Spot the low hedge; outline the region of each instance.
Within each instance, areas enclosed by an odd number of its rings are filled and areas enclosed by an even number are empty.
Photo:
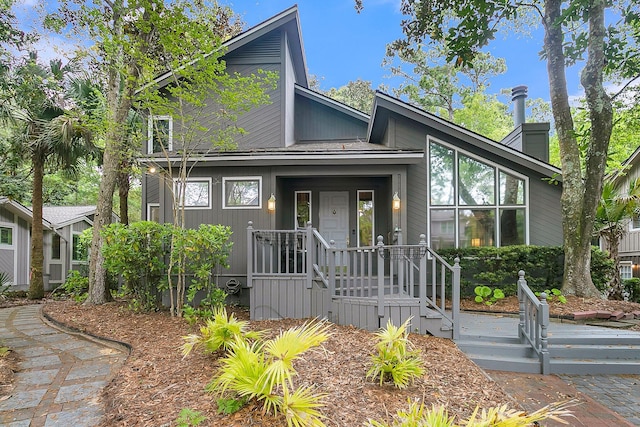
[[[517,288],[518,270],[524,270],[528,286],[535,292],[556,288],[561,289],[564,264],[564,253],[562,247],[523,246],[454,248],[446,249],[441,249],[437,252],[452,265],[455,257],[460,257],[461,275],[461,296],[466,297],[474,296],[474,286],[482,285],[502,289],[507,296],[517,294]],[[591,273],[594,283],[598,289],[605,290],[614,268],[613,263],[604,252],[600,251],[597,247],[592,247]]]

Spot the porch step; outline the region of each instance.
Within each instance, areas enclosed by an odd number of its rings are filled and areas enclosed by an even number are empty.
[[[550,360],[549,373],[568,374],[640,374],[640,338],[629,336],[619,336],[609,337],[599,336],[590,338],[577,336],[575,337],[554,337],[549,343],[549,352]],[[541,373],[542,369],[537,355],[528,345],[522,344],[514,337],[463,336],[460,340],[456,341],[457,347],[479,366],[485,369],[530,373]]]

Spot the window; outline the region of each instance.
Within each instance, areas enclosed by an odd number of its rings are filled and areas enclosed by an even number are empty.
[[[297,228],[304,228],[309,221],[311,221],[311,191],[296,191],[295,194],[295,220]]]
[[[51,259],[54,260],[60,260],[61,258],[61,239],[60,235],[54,233],[52,236],[52,244]]]
[[[88,257],[88,253],[87,248],[82,247],[80,243],[80,234],[73,234],[72,239],[72,261],[86,261]]]
[[[180,181],[176,180],[174,182],[174,195],[181,206],[184,199],[184,207],[187,209],[206,209],[211,208],[211,178],[188,178],[185,184],[184,192],[182,192],[182,186]]]
[[[262,207],[261,187],[262,177],[234,177],[232,178],[223,178],[223,186],[224,190],[223,199],[223,209],[258,209]]]
[[[150,203],[148,204],[147,205],[147,221],[160,222],[160,216],[159,218],[160,211],[159,204],[157,203]]]
[[[635,212],[632,217],[632,219],[630,225],[631,230],[636,230],[640,229],[640,214],[637,212]]]
[[[170,152],[172,149],[173,124],[171,116],[150,116],[148,120],[148,153],[162,153],[163,149]]]
[[[369,190],[358,190],[357,194],[358,198],[358,246],[374,246],[374,192]]]
[[[485,246],[501,246],[523,244],[527,243],[526,200],[526,178],[519,176],[515,173],[438,142],[430,140],[428,145],[429,151],[429,227],[430,245],[435,249],[454,247]]]
[[[6,245],[10,246],[13,245],[13,228],[9,227],[1,227],[0,225],[0,245]]]
[[[633,265],[631,261],[621,261],[620,264],[620,276],[621,280],[627,280],[633,278]]]

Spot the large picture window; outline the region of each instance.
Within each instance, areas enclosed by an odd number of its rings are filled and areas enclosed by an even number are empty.
[[[471,154],[450,147],[443,143],[429,140],[429,224],[430,246],[435,249],[452,247],[487,246],[499,246],[527,244],[526,178],[514,172],[475,157]]]
[[[174,183],[174,193],[177,198],[180,205],[182,205],[182,197],[184,197],[184,207],[187,209],[206,209],[211,208],[211,178],[188,178],[185,183],[184,194],[181,193],[181,182],[177,180]]]
[[[172,151],[173,122],[171,116],[150,116],[148,120],[148,153],[161,153],[164,151]]]
[[[224,191],[223,196],[223,208],[228,209],[258,209],[262,207],[262,196],[261,185],[262,181],[261,177],[226,177],[222,179]]]

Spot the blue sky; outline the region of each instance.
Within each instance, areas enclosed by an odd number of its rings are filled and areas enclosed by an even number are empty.
[[[389,87],[396,87],[401,81],[398,77],[390,77],[390,71],[381,66],[387,44],[402,36],[400,24],[403,17],[399,10],[400,0],[365,0],[365,10],[359,14],[355,12],[353,0],[298,0],[303,40],[310,73],[320,77],[322,90],[345,85],[350,81],[360,78],[372,82],[374,89],[383,84]],[[539,29],[532,38],[511,34],[508,38],[501,35],[487,47],[494,56],[506,59],[507,73],[492,80],[488,92],[493,93],[519,85],[529,86],[529,97],[549,99],[548,80],[545,63],[539,59],[542,33]],[[220,0],[221,4],[226,2],[241,15],[248,26],[253,26],[296,4],[293,0]],[[50,5],[54,0],[23,0],[16,10],[21,26],[28,28],[37,22],[36,8],[38,4]],[[72,48],[60,38],[53,36],[40,42],[38,47],[43,58],[60,54]],[[570,95],[577,95],[581,92],[576,71],[572,70],[567,74]],[[508,102],[508,97],[502,96],[501,101]]]

